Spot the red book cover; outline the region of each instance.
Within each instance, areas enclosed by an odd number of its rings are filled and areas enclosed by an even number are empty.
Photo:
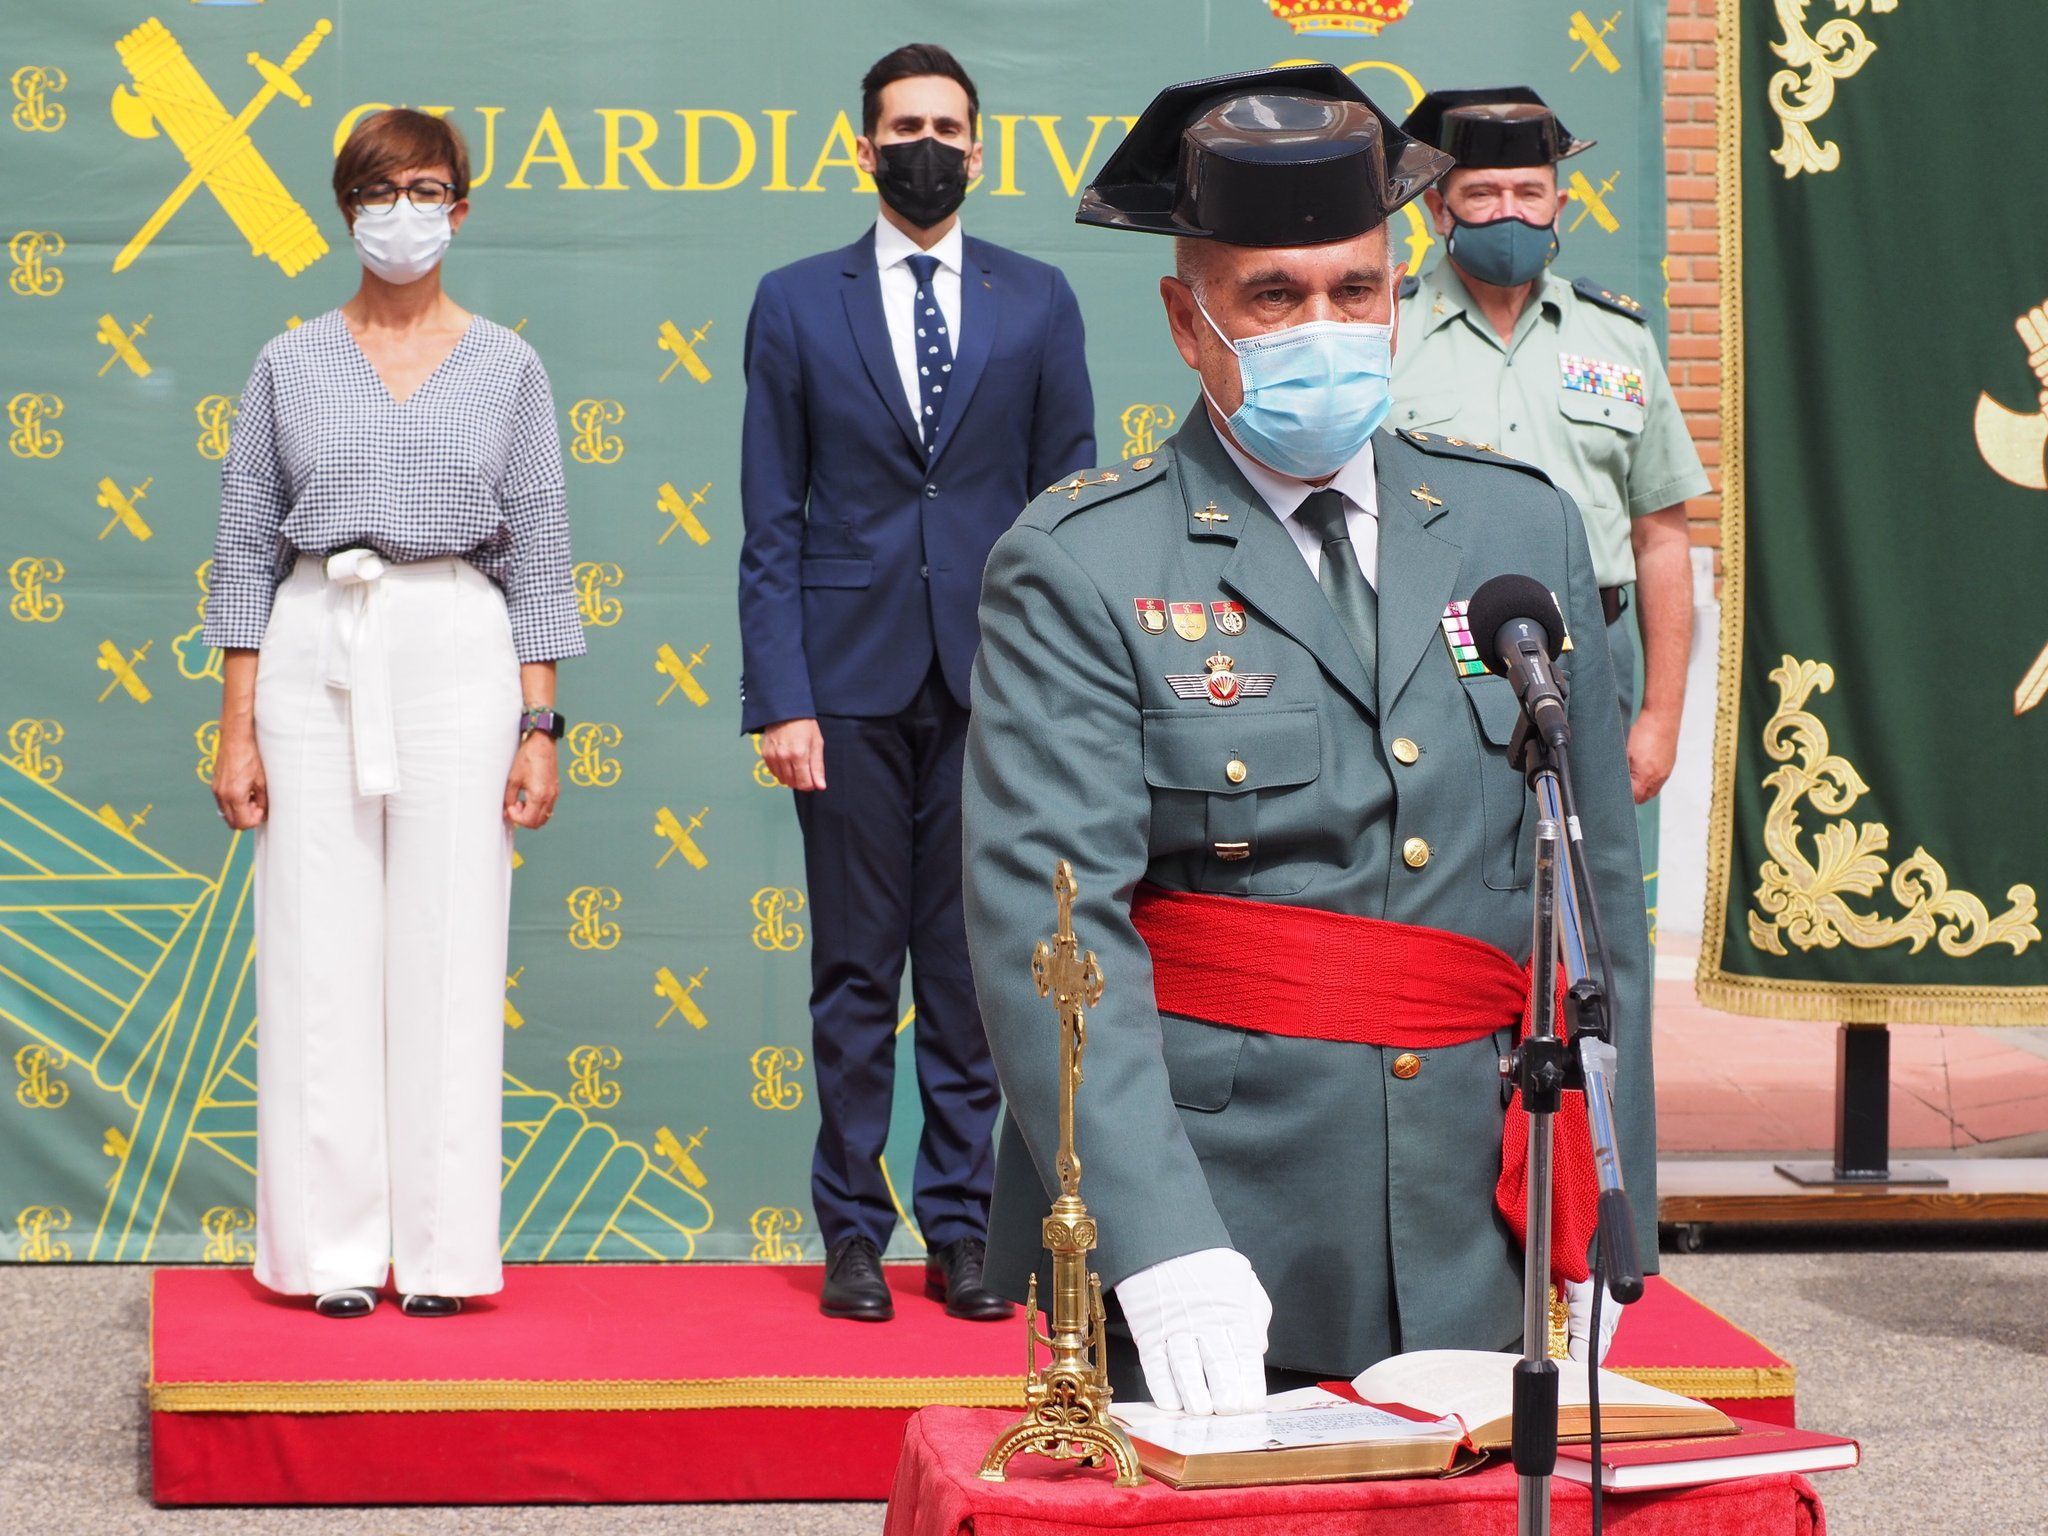
[[[1606,1443],[1602,1445],[1603,1487],[1618,1492],[1697,1485],[1781,1472],[1809,1472],[1852,1468],[1860,1462],[1860,1446],[1852,1439],[1737,1417],[1737,1434]],[[1579,1482],[1591,1481],[1591,1448],[1581,1445],[1559,1445],[1557,1475]]]

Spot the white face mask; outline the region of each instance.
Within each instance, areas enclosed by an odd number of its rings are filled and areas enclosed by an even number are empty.
[[[351,234],[362,263],[372,272],[389,283],[404,285],[416,281],[438,267],[452,238],[453,226],[447,210],[421,210],[401,196],[388,212],[359,212]]]

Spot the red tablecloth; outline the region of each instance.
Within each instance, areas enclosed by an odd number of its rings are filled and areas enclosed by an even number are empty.
[[[909,1420],[889,1504],[885,1536],[1050,1536],[1054,1533],[1135,1530],[1158,1536],[1514,1536],[1516,1479],[1505,1463],[1456,1479],[1413,1479],[1252,1489],[1177,1491],[1155,1481],[1135,1490],[1116,1490],[1105,1473],[1088,1473],[1036,1458],[1019,1458],[1004,1484],[982,1482],[976,1475],[983,1454],[1011,1416],[995,1410],[927,1408]],[[1821,1502],[1803,1477],[1776,1476],[1653,1495],[1608,1496],[1606,1527],[1618,1536],[1825,1536]],[[1554,1483],[1556,1536],[1589,1531],[1590,1493],[1581,1484]]]

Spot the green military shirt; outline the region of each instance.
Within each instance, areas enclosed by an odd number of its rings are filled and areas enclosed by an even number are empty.
[[[1668,382],[1657,342],[1634,301],[1589,283],[1573,284],[1547,270],[1504,345],[1449,261],[1441,259],[1402,302],[1390,426],[1459,436],[1540,467],[1575,499],[1584,517],[1596,578],[1603,588],[1635,580],[1629,522],[1705,492],[1710,486]]]
[[[1072,917],[1081,944],[1099,955],[1108,988],[1092,1014],[1076,1129],[1084,1198],[1101,1226],[1095,1265],[1106,1287],[1171,1257],[1222,1245],[1245,1253],[1274,1302],[1269,1364],[1344,1376],[1404,1348],[1510,1346],[1520,1335],[1520,1248],[1494,1207],[1504,1117],[1497,1066],[1513,1022],[1462,1045],[1418,1050],[1258,1033],[1159,1010],[1151,955],[1130,914],[1138,885],[1399,921],[1473,936],[1524,962],[1530,949],[1533,798],[1508,756],[1519,709],[1507,682],[1459,662],[1442,623],[1449,606],[1498,573],[1526,573],[1556,593],[1575,636],[1598,636],[1602,614],[1582,528],[1569,499],[1537,472],[1430,434],[1374,436],[1378,531],[1376,670],[1368,670],[1284,524],[1230,460],[1198,399],[1179,433],[1157,452],[1076,476],[1037,499],[995,547],[984,578],[964,790],[965,916],[977,994],[1005,1093],[988,1250],[990,1281],[1021,1300],[1055,1184],[1058,1113],[1057,1020],[1030,975],[1033,944],[1052,929],[1054,863],[1071,860],[1080,889]],[[1617,915],[1641,900],[1635,825],[1607,645],[1583,640],[1566,655],[1579,807],[1603,908]],[[1655,1255],[1654,1132],[1645,927],[1610,918],[1622,1071],[1616,1116],[1645,1257]],[[1254,990],[1261,956],[1225,916],[1212,935],[1216,964]],[[1206,689],[1218,666],[1235,669],[1240,688]],[[1362,958],[1338,949],[1325,959],[1330,976]]]

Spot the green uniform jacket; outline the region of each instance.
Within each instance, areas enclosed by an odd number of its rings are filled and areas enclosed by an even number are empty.
[[[1402,1349],[1509,1346],[1519,1337],[1520,1251],[1494,1207],[1504,1105],[1496,1066],[1510,1032],[1424,1056],[1412,1079],[1392,1076],[1393,1049],[1253,1034],[1160,1013],[1148,954],[1128,914],[1139,881],[1426,925],[1480,937],[1524,961],[1530,949],[1534,798],[1506,758],[1519,708],[1505,680],[1458,676],[1439,622],[1447,605],[1497,573],[1524,572],[1558,593],[1578,647],[1567,656],[1578,792],[1613,951],[1622,1071],[1616,1112],[1643,1254],[1654,1262],[1655,1188],[1648,963],[1634,818],[1598,600],[1582,528],[1570,501],[1536,471],[1432,436],[1376,435],[1380,677],[1369,677],[1290,535],[1229,461],[1199,400],[1169,445],[1040,496],[995,547],[984,580],[964,802],[966,920],[979,1000],[1007,1099],[991,1218],[990,1277],[1014,1298],[1038,1260],[1058,1138],[1057,1019],[1029,974],[1034,943],[1052,930],[1054,862],[1070,859],[1080,887],[1073,925],[1108,977],[1090,1026],[1077,1126],[1083,1196],[1102,1228],[1095,1262],[1106,1288],[1164,1259],[1223,1245],[1245,1253],[1274,1301],[1269,1364],[1342,1376]],[[1191,642],[1141,625],[1135,600],[1244,604],[1245,632]],[[1221,707],[1177,696],[1168,675],[1198,673],[1219,648],[1243,671],[1278,675],[1269,695]],[[1218,842],[1249,842],[1248,859],[1217,859]],[[1403,848],[1424,838],[1428,859],[1412,868]],[[1401,738],[1419,748],[1411,765],[1395,756]]]

